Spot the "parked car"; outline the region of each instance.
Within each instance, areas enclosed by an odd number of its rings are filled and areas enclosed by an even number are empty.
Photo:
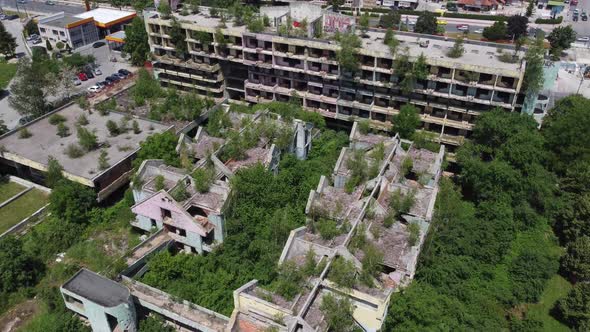
[[[105,45],[105,42],[101,41],[97,41],[99,42],[95,42],[92,46],[94,48],[99,48]]]
[[[126,76],[117,72],[115,73],[113,73],[112,76],[116,76],[117,77],[121,80],[121,79],[125,79],[126,77]]]
[[[100,87],[100,89],[103,89],[108,85],[103,82],[105,81],[100,81],[102,82],[98,82],[97,81],[96,86]]]
[[[482,28],[474,30],[474,33],[479,34],[483,34],[484,29]]]
[[[120,80],[120,77],[116,75],[112,74],[114,75],[111,75],[107,78],[110,78],[111,81],[116,82]]]
[[[573,15],[578,15],[579,14],[579,10],[576,8],[575,10],[574,8]]]
[[[35,39],[31,41],[33,45],[34,44],[39,44],[43,41],[39,38],[37,39]]]
[[[12,15],[6,15],[5,20],[11,20],[18,19],[19,17],[18,15],[14,14]]]
[[[576,39],[579,42],[588,42],[590,41],[590,37],[586,37],[588,36],[584,37],[580,37]]]
[[[28,115],[28,116],[21,117],[19,120],[19,125],[23,125],[29,122],[30,122],[36,118],[32,115]]]
[[[6,19],[6,15],[4,14],[0,14],[0,20],[5,20]]]
[[[47,0],[45,3],[46,5],[50,5],[51,6],[55,5],[55,2],[51,0]]]
[[[26,0],[18,0],[17,2],[20,4],[26,4]]]
[[[131,75],[131,72],[125,69],[119,69],[118,72],[119,73],[124,75],[127,76]]]
[[[92,71],[93,70],[85,70],[84,72],[88,78],[89,79],[93,79],[95,77]]]
[[[113,83],[114,82],[107,77],[104,81],[100,82],[102,84],[106,87],[107,86],[111,86]]]
[[[102,88],[97,85],[96,85],[89,87],[87,90],[88,92],[93,93],[99,92],[101,89]]]
[[[581,15],[582,22],[583,21],[588,21],[588,17],[587,13],[583,12]]]
[[[93,71],[94,75],[98,76],[102,75],[102,73],[100,69],[99,68],[95,68],[91,71]]]
[[[460,31],[469,31],[469,25],[465,24],[460,24],[458,25],[457,26],[457,30]]]
[[[81,72],[77,74],[78,78],[82,81],[87,81],[88,79],[87,75],[83,72]]]
[[[32,41],[40,38],[41,37],[37,34],[32,34],[25,39],[28,41]]]
[[[78,77],[76,77],[72,79],[74,85],[78,86],[82,84]]]
[[[578,0],[571,0],[570,3],[571,6],[577,6],[578,4]]]

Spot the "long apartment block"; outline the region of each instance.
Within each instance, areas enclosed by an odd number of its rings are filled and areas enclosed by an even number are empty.
[[[455,44],[453,39],[408,33],[399,33],[395,36],[400,42],[396,54],[407,54],[412,62],[423,54],[428,65],[428,78],[417,80],[412,93],[403,93],[399,87],[400,77],[393,68],[395,56],[383,42],[384,32],[370,30],[362,40],[362,48],[358,49],[360,69],[354,74],[349,73],[337,62],[338,42],[334,40],[313,38],[313,30],[321,24],[325,31],[334,25],[355,22],[343,20],[342,15],[328,12],[309,4],[291,4],[291,6],[260,8],[270,14],[271,26],[261,33],[250,33],[245,26],[235,26],[229,20],[222,29],[220,19],[211,17],[205,13],[176,17],[183,30],[190,55],[185,59],[179,59],[170,37],[172,19],[163,19],[155,12],[146,14],[146,26],[149,36],[149,43],[155,59],[154,71],[163,86],[174,86],[183,90],[191,90],[218,98],[255,103],[275,101],[289,101],[295,95],[299,97],[303,106],[326,117],[351,121],[355,119],[371,119],[374,127],[389,128],[393,115],[397,114],[401,106],[410,103],[419,108],[423,128],[437,134],[440,142],[451,145],[460,145],[469,136],[478,115],[497,107],[510,111],[520,111],[523,98],[519,94],[523,81],[525,62],[507,63],[499,60],[499,44],[481,43],[464,43],[465,54],[459,58],[447,57],[448,50]],[[305,18],[308,22],[308,31],[303,33],[304,37],[285,37],[272,30],[286,21],[285,16],[291,16],[290,22],[300,22]]]

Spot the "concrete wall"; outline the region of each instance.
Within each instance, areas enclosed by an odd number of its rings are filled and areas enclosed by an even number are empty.
[[[127,302],[114,307],[107,308],[79,296],[63,288],[61,288],[62,295],[67,308],[85,317],[89,320],[93,332],[109,332],[113,331],[109,326],[107,315],[108,314],[116,318],[121,331],[125,330],[130,332],[134,332],[137,330],[136,321],[136,313],[131,294]],[[76,299],[82,303],[77,303],[69,301],[68,297]]]

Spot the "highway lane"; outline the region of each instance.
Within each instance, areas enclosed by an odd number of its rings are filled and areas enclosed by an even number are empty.
[[[43,1],[38,1],[26,0],[25,4],[18,3],[16,0],[0,0],[0,8],[4,8],[10,10],[16,10],[17,9],[22,12],[31,14],[34,13],[44,13],[48,14],[60,12],[64,12],[68,14],[76,14],[84,12],[84,8],[82,4],[78,5],[61,3],[56,1],[54,5],[50,5]]]

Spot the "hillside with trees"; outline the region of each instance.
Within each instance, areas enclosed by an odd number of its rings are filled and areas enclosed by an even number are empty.
[[[562,99],[549,113],[541,131],[531,116],[496,111],[485,114],[477,121],[471,141],[457,151],[457,163],[460,170],[453,179],[443,179],[437,201],[432,233],[423,250],[415,281],[409,288],[395,295],[391,302],[385,330],[488,330],[541,331],[567,330],[566,325],[575,330],[587,330],[590,326],[590,294],[587,282],[590,275],[590,225],[587,211],[590,177],[590,142],[584,133],[589,121],[583,114],[590,106],[590,101],[579,95]],[[564,298],[547,304],[550,293]],[[568,295],[569,286],[563,276],[575,285]]]

